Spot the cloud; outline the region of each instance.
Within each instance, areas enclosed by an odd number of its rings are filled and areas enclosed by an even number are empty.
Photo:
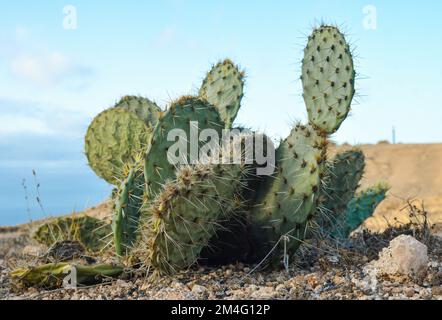
[[[34,135],[43,136],[49,136],[54,135],[65,138],[80,137],[84,130],[84,125],[87,121],[88,117],[86,113],[75,110],[70,110],[59,105],[54,105],[47,103],[32,101],[25,101],[6,99],[0,98],[0,110],[2,110],[0,117],[0,140],[6,140],[12,137],[21,136],[30,136]]]
[[[0,127],[0,136],[12,135],[19,134],[29,134],[46,135],[54,133],[42,120],[30,117],[9,115],[0,115],[0,123],[2,124]]]
[[[59,52],[50,52],[52,53],[42,55],[20,54],[13,58],[10,63],[10,68],[12,75],[19,79],[27,80],[35,84],[46,86],[60,83],[61,82],[69,80],[71,82],[78,84],[78,79],[75,80],[75,78],[86,76],[92,73],[92,69],[79,65],[74,63],[71,58]]]

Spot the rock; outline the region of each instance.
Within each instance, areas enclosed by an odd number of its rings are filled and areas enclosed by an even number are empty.
[[[44,254],[45,251],[44,250],[42,246],[38,245],[28,245],[23,248],[22,254],[34,257],[38,257]]]
[[[404,291],[405,296],[409,298],[413,297],[415,293],[415,290],[412,288],[406,288]]]
[[[436,286],[432,288],[432,294],[435,296],[442,296],[442,286]]]
[[[340,285],[345,283],[345,278],[338,276],[334,276],[333,278],[333,282],[334,284],[339,286]]]
[[[272,299],[273,298],[275,294],[275,290],[273,288],[269,287],[261,287],[257,290],[253,291],[253,293],[249,296],[253,299],[264,300]]]
[[[191,292],[200,297],[203,297],[208,295],[207,292],[207,288],[203,286],[197,284],[193,286]]]
[[[282,291],[286,289],[284,284],[280,284],[276,286],[275,291],[279,292],[277,291]]]
[[[128,289],[132,287],[134,285],[130,282],[127,282],[123,280],[118,279],[115,284],[118,288]]]
[[[427,246],[410,236],[406,235],[401,235],[391,241],[389,247],[383,249],[379,256],[379,260],[373,262],[373,266],[377,269],[378,273],[383,274],[387,274],[416,275],[420,274],[426,270],[428,262]]]

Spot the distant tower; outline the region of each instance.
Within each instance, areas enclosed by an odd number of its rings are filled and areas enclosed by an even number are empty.
[[[392,144],[396,144],[396,130],[394,126],[392,128]]]

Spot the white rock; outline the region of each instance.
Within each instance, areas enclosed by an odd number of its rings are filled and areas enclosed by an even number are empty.
[[[428,260],[428,247],[409,235],[401,235],[391,241],[389,247],[383,249],[379,256],[379,260],[375,261],[373,264],[380,274],[391,274],[414,275],[418,274],[427,268]]]
[[[265,300],[271,299],[273,298],[275,294],[275,290],[273,288],[269,287],[260,287],[259,289],[252,292],[250,296],[252,299]]]
[[[206,294],[207,290],[206,287],[199,285],[194,285],[192,288],[192,292],[197,295],[202,295]]]
[[[22,254],[25,255],[37,257],[44,254],[44,250],[42,246],[32,245],[28,245],[23,248]]]

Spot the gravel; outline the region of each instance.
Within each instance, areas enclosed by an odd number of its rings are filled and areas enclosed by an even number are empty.
[[[22,288],[10,280],[9,273],[13,268],[31,260],[35,261],[35,257],[23,254],[23,250],[26,246],[28,252],[33,252],[28,245],[35,245],[25,236],[2,238],[0,242],[0,299],[37,299],[46,300],[63,299],[86,300],[92,299],[103,300],[120,300],[170,299],[185,300],[210,299],[228,300],[237,299],[280,299],[345,300],[349,299],[370,300],[392,300],[399,299],[422,300],[427,299],[442,300],[442,241],[434,241],[429,248],[429,259],[427,272],[416,277],[386,275],[374,276],[363,269],[375,257],[372,253],[369,258],[356,248],[337,251],[332,255],[305,255],[297,265],[293,264],[288,271],[259,272],[255,271],[250,274],[254,267],[239,263],[215,268],[201,267],[177,274],[172,277],[163,277],[156,280],[142,275],[126,276],[116,280],[89,287],[73,289],[58,289],[49,291],[35,288]]]

